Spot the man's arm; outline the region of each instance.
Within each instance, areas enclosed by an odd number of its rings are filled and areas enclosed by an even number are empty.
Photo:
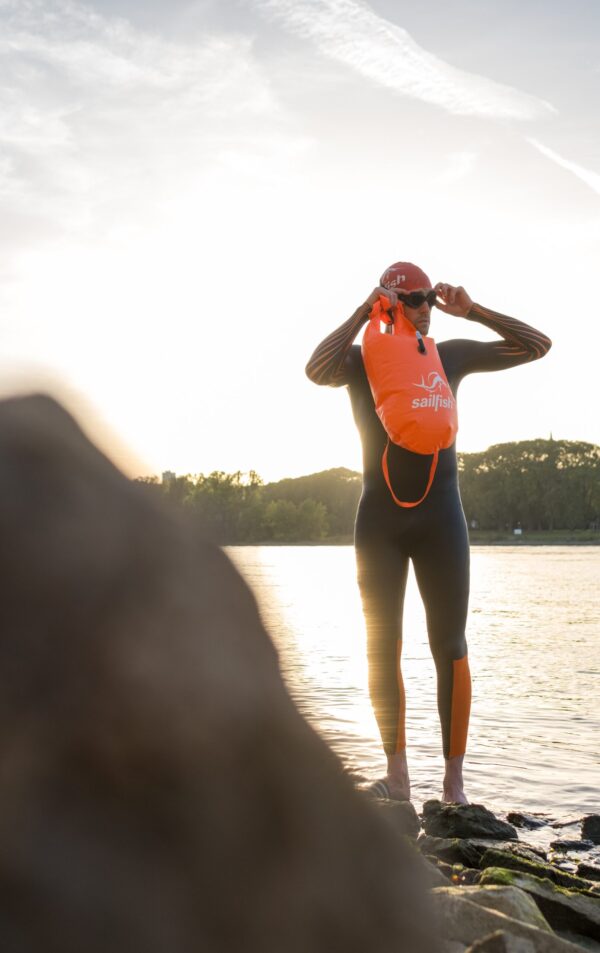
[[[360,329],[368,320],[371,309],[381,294],[385,294],[394,306],[397,301],[395,294],[382,288],[376,288],[366,300],[354,313],[350,318],[321,342],[313,353],[306,366],[306,373],[310,380],[319,385],[344,386],[348,383],[351,370],[349,359],[350,351],[353,342]]]
[[[469,320],[475,321],[489,328],[500,336],[504,340],[482,345],[479,351],[478,360],[483,366],[474,368],[471,370],[491,370],[507,368],[540,359],[550,350],[552,342],[545,334],[514,318],[496,312],[474,303],[467,316]]]
[[[493,311],[473,302],[463,289],[441,284],[436,286],[438,297],[438,307],[445,312],[474,321],[487,327],[499,335],[503,340],[488,343],[472,341],[463,353],[466,362],[462,368],[462,374],[505,369],[542,358],[550,349],[552,342],[545,334],[514,318]]]
[[[552,341],[545,334],[514,318],[510,318],[504,314],[499,314],[479,304],[474,304],[466,317],[471,321],[476,321],[500,335],[503,341],[494,341],[494,349],[498,357],[510,360],[508,367],[513,367],[517,364],[525,364],[529,361],[537,361],[547,353],[552,346]]]

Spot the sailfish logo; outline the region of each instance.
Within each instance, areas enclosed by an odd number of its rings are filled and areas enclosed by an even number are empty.
[[[428,383],[425,383],[424,377],[422,376],[420,384],[416,383],[413,385],[430,393],[431,393],[437,389],[447,388],[446,383],[438,372],[433,371],[428,374]]]
[[[417,397],[412,400],[412,405],[413,409],[426,408],[432,408],[436,413],[441,406],[441,408],[450,409],[454,407],[454,400],[451,393],[446,397],[442,396],[444,390],[449,391],[450,389],[447,383],[438,371],[431,371],[428,375],[427,384],[422,374],[421,383],[413,383],[415,387],[425,391],[428,396]]]

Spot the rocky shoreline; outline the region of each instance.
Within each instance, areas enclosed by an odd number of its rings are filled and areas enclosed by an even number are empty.
[[[430,895],[442,943],[440,953],[579,953],[583,950],[600,952],[600,814],[560,822],[544,816],[510,812],[502,819],[481,805],[448,805],[434,800],[425,802],[420,816],[410,803],[378,799],[376,806],[390,824],[415,845]]]

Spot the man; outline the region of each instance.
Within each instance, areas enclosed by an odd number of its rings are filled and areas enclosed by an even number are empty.
[[[411,798],[405,739],[405,700],[400,664],[402,641],[402,613],[409,559],[412,563],[426,611],[428,637],[437,672],[438,700],[445,764],[442,798],[445,802],[466,803],[462,774],[470,708],[471,686],[465,632],[469,590],[469,549],[468,534],[459,493],[455,444],[441,450],[430,491],[424,494],[432,468],[432,455],[415,454],[390,441],[387,454],[390,482],[397,497],[393,498],[382,471],[382,457],[389,439],[376,410],[360,347],[352,343],[383,295],[400,322],[406,320],[423,338],[429,330],[432,303],[447,314],[477,322],[497,333],[501,339],[490,343],[459,339],[442,342],[438,348],[443,375],[455,401],[459,382],[469,373],[507,369],[545,356],[552,342],[542,333],[521,322],[475,304],[463,288],[439,282],[433,289],[427,275],[413,263],[397,262],[385,271],[379,285],[353,315],[319,345],[306,366],[307,377],[319,385],[348,386],[354,415],[363,446],[363,490],[356,517],[355,536],[358,576],[367,630],[370,694],[387,758],[387,776],[373,786],[374,793],[400,800]],[[411,506],[398,505],[398,501],[413,501]]]

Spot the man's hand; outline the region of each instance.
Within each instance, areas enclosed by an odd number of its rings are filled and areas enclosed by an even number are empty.
[[[369,308],[372,308],[378,300],[380,296],[384,296],[389,300],[391,308],[395,308],[398,303],[398,297],[395,291],[381,287],[376,287],[365,301],[365,305],[369,305]]]
[[[473,305],[473,301],[462,286],[457,287],[443,283],[437,283],[434,289],[437,296],[436,307],[444,312],[454,316],[466,318]]]

